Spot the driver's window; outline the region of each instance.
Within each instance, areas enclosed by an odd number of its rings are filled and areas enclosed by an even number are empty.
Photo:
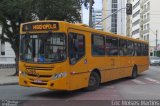
[[[85,39],[84,41],[84,36],[80,34],[74,33],[69,33],[69,50],[70,64],[74,64],[79,60],[85,55],[85,42],[84,44]]]

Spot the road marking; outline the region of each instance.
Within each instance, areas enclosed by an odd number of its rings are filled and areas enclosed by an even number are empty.
[[[132,81],[139,84],[147,84],[141,81],[136,79],[135,79],[133,80]]]
[[[160,81],[147,77],[145,78],[143,78],[152,82],[154,82],[158,84],[160,84]]]

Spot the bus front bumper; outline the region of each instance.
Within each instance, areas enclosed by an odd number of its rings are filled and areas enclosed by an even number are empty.
[[[19,75],[19,84],[20,86],[33,87],[46,88],[52,90],[69,90],[69,86],[68,85],[69,83],[67,81],[67,77],[61,78],[54,80],[50,80],[46,82],[41,81],[37,79],[33,81],[33,80],[28,79],[28,78],[21,75]]]

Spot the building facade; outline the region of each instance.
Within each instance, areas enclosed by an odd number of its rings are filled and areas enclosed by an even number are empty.
[[[141,34],[140,36],[141,25],[140,27],[141,15],[140,17],[141,7],[140,9],[141,6],[140,1],[142,0],[133,0],[132,5],[133,6],[132,9],[133,9],[132,16],[132,37],[136,39],[142,39]]]
[[[93,27],[94,28],[98,30],[102,30],[103,29],[102,22],[99,21],[102,21],[102,11],[99,9],[93,9],[92,15],[92,19]]]
[[[15,54],[12,48],[11,49],[11,45],[7,42],[3,42],[5,41],[0,40],[0,65],[6,65],[11,64],[15,64]],[[2,36],[2,27],[0,24],[0,36]]]
[[[143,1],[141,6],[142,8],[142,15],[141,15],[143,22],[142,20],[142,24],[141,26],[143,30],[141,35],[142,35],[144,40],[148,40],[150,44],[150,47],[154,47],[154,52],[150,51],[150,54],[151,56],[156,55],[160,56],[160,49],[158,45],[160,45],[160,33],[157,32],[160,32],[160,20],[159,22],[160,14],[160,10],[159,5],[160,1],[152,0],[141,0]],[[158,54],[156,54],[156,51],[158,51]],[[157,34],[157,38],[156,36]],[[157,45],[157,49],[156,47]]]
[[[160,27],[159,18],[157,16],[159,15],[160,11],[159,5],[160,1],[150,0],[133,0],[132,4],[133,6],[132,24],[132,37],[138,39],[144,40],[149,42],[150,46],[150,56],[152,56],[156,55],[156,51],[160,51],[158,46],[160,43],[160,34],[159,36],[158,31],[160,31]],[[157,49],[156,47],[157,44]],[[157,34],[157,38],[156,36]]]
[[[127,0],[104,0],[102,1],[103,7],[102,6],[103,14],[103,18],[108,17],[106,16],[111,16],[104,21],[103,22],[103,31],[106,31],[111,32],[117,34],[126,35],[126,21],[127,23],[126,19],[127,15],[126,14],[126,10],[121,8],[124,8],[126,7]],[[111,14],[117,11],[117,9],[118,11],[119,9],[120,11],[112,15]],[[121,11],[120,9],[122,9]]]

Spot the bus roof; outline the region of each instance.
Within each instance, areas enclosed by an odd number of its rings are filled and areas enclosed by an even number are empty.
[[[142,42],[147,43],[149,42],[145,41],[133,38],[126,36],[121,35],[119,34],[115,34],[110,32],[106,32],[99,30],[94,29],[89,27],[88,25],[82,24],[77,24],[67,23],[71,25],[69,26],[73,26],[75,28],[77,25],[78,27],[77,28],[82,30],[91,32],[92,33],[98,34],[107,35],[120,38],[124,39],[133,40],[137,42]]]
[[[106,32],[98,30],[91,28],[87,25],[86,24],[76,23],[76,24],[63,21],[49,20],[40,20],[42,21],[37,20],[39,21],[35,21],[23,23],[22,22],[21,26],[27,24],[34,23],[49,22],[56,22],[60,24],[66,24],[66,28],[67,27],[72,29],[73,28],[77,30],[80,30],[92,33],[98,34],[107,35],[120,38],[124,39],[131,40],[138,42],[140,42],[149,43],[147,41],[139,40],[140,39],[130,38],[130,37],[117,34],[112,33],[110,32]]]

